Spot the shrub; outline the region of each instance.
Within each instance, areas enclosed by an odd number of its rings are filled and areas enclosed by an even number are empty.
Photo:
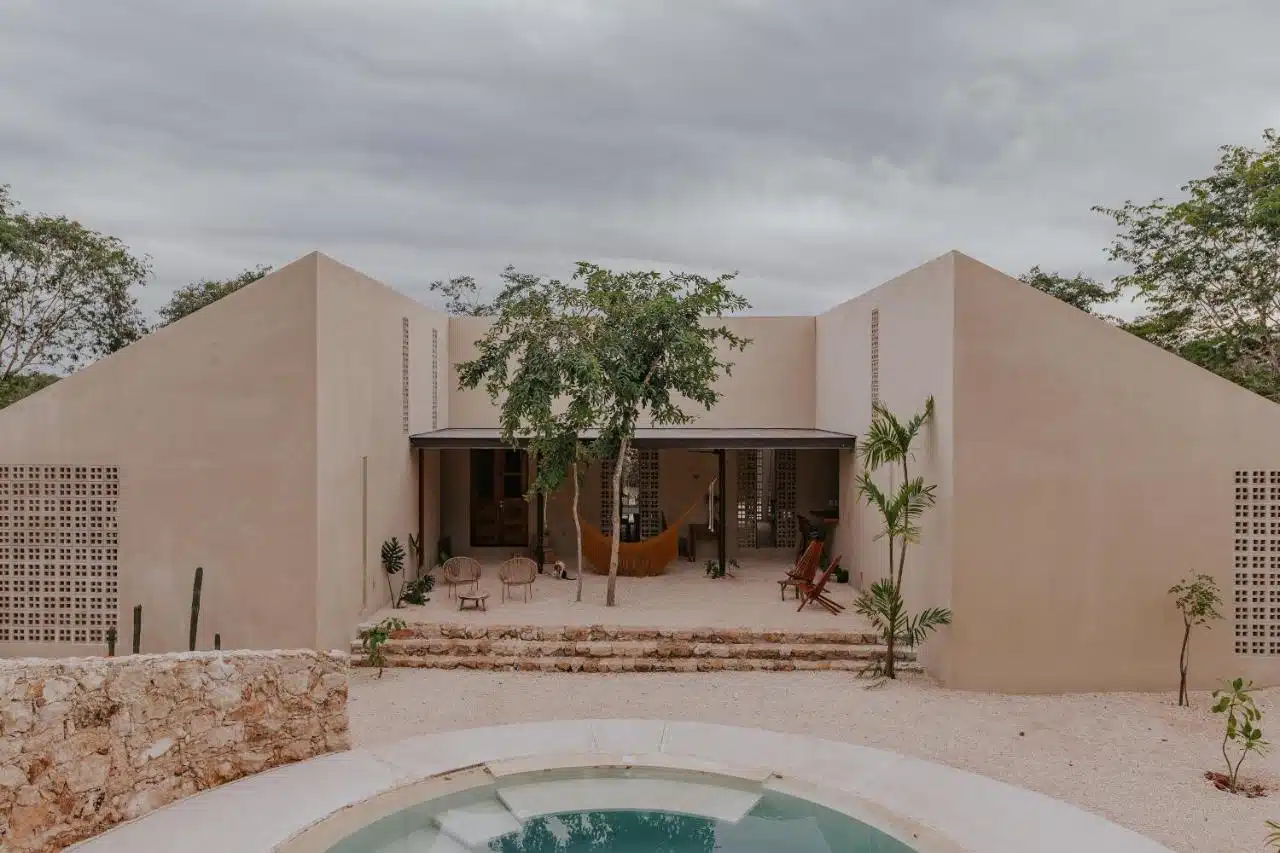
[[[361,631],[359,635],[369,665],[378,667],[378,678],[382,677],[385,664],[385,658],[382,652],[381,647],[387,640],[392,632],[406,628],[406,623],[397,617],[387,617],[375,625]]]
[[[1215,690],[1212,695],[1215,701],[1211,712],[1225,715],[1226,725],[1221,750],[1227,769],[1225,784],[1228,791],[1237,792],[1239,787],[1239,769],[1245,759],[1251,752],[1264,753],[1270,744],[1262,738],[1262,731],[1256,724],[1262,717],[1251,695],[1253,684],[1237,678],[1228,683],[1226,690]],[[1230,744],[1240,753],[1234,763],[1228,749]]]
[[[1169,594],[1175,596],[1175,605],[1181,614],[1184,622],[1184,631],[1179,662],[1179,679],[1178,706],[1190,706],[1187,687],[1189,660],[1189,641],[1193,627],[1207,624],[1209,620],[1222,618],[1216,608],[1222,603],[1214,577],[1204,574],[1197,574],[1181,581],[1170,588]]]
[[[400,597],[396,594],[391,581],[392,576],[400,573],[403,569],[406,555],[403,545],[399,542],[397,537],[392,537],[383,543],[380,554],[381,563],[387,577],[389,591],[393,607],[400,607]]]

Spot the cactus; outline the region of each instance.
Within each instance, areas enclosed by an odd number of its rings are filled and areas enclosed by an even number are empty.
[[[107,628],[105,637],[107,645],[108,653],[108,657],[114,657],[118,634],[117,628],[114,626]]]
[[[196,645],[201,597],[203,577],[203,567],[197,567],[194,576],[189,629],[189,651],[195,651]]]
[[[221,650],[221,639],[219,633],[215,633],[214,638],[214,650]]]
[[[132,650],[134,655],[140,653],[142,625],[142,605],[139,604],[134,606],[133,616]]]

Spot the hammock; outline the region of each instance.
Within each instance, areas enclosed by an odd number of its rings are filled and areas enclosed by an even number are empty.
[[[639,542],[624,542],[619,544],[619,576],[642,577],[661,575],[670,563],[677,558],[679,533],[684,521],[701,502],[696,502],[683,512],[675,521],[659,534]],[[595,574],[608,574],[612,537],[606,535],[579,515],[582,532],[583,556],[591,568],[587,569]]]

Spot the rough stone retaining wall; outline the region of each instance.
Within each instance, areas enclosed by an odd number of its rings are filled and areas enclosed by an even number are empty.
[[[51,660],[29,659],[0,661],[0,851],[54,851],[180,798],[271,767],[349,748],[347,709],[348,659],[345,654],[304,651],[234,651]],[[181,839],[173,839],[173,849],[181,850]]]

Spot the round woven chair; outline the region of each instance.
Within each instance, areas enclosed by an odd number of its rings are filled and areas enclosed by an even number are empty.
[[[516,557],[507,560],[500,565],[498,572],[502,587],[502,596],[504,600],[511,597],[511,588],[517,586],[523,587],[523,600],[528,601],[531,595],[532,586],[536,579],[537,573],[537,565],[534,560],[524,557]]]
[[[473,589],[477,588],[481,574],[481,564],[473,558],[464,556],[456,556],[448,559],[441,568],[441,577],[443,581],[449,588],[449,597],[455,597],[457,586],[468,586]]]

